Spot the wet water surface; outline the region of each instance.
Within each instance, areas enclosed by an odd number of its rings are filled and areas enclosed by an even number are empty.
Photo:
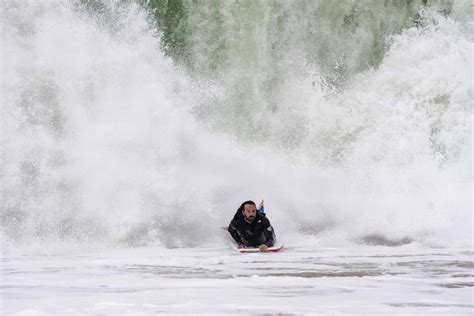
[[[86,255],[12,256],[4,255],[2,259],[2,297],[3,309],[8,315],[37,314],[84,314],[99,315],[112,313],[116,315],[131,313],[139,315],[162,313],[206,314],[266,314],[351,313],[386,312],[415,314],[420,313],[470,313],[474,307],[472,298],[474,286],[472,270],[474,263],[471,251],[453,250],[416,250],[388,247],[364,247],[349,249],[326,248],[312,249],[287,249],[281,253],[265,254],[240,254],[227,247],[210,246],[184,249],[139,248],[96,251]]]

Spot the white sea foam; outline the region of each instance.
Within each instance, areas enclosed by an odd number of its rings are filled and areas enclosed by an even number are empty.
[[[386,55],[376,67],[353,73],[336,92],[331,90],[320,68],[304,59],[282,66],[271,95],[256,94],[262,103],[242,110],[241,116],[231,104],[264,81],[258,80],[265,71],[246,69],[253,85],[238,86],[239,80],[193,72],[177,65],[161,51],[159,35],[147,12],[136,4],[105,5],[105,16],[79,4],[27,1],[2,3],[2,168],[2,240],[13,243],[82,242],[101,245],[123,245],[164,244],[168,246],[195,245],[207,240],[223,240],[218,227],[228,222],[242,200],[265,198],[269,215],[280,239],[299,240],[302,234],[310,241],[330,245],[343,245],[349,242],[396,245],[417,241],[430,246],[467,246],[472,244],[472,169],[471,165],[472,37],[463,23],[428,12],[424,17],[425,26],[413,26],[390,38]],[[235,58],[227,69],[230,76],[240,76],[236,52],[225,57]],[[247,119],[262,125],[258,131],[245,124]],[[294,52],[291,46],[282,46],[279,54]],[[202,56],[194,49],[197,64]],[[242,132],[234,128],[244,121]]]
[[[273,314],[323,315],[346,314],[386,314],[425,315],[468,314],[472,311],[472,252],[450,249],[413,249],[408,246],[394,248],[378,247],[334,248],[306,247],[290,247],[282,252],[269,254],[241,254],[229,248],[213,244],[190,248],[172,249],[158,247],[114,249],[47,256],[2,257],[2,311],[9,315],[48,315],[55,314],[86,315],[107,314],[122,315],[189,314],[198,315]]]

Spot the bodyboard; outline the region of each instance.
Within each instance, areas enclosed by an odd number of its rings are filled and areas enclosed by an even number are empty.
[[[260,252],[259,248],[241,248],[237,249],[240,253],[256,253]],[[283,245],[279,245],[281,246],[277,246],[269,247],[269,252],[276,252],[280,251],[283,247]]]

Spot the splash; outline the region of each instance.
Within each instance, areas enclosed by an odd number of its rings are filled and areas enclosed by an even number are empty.
[[[281,238],[331,244],[361,243],[395,245],[416,241],[429,245],[470,246],[472,233],[471,107],[472,101],[472,33],[463,20],[443,16],[435,11],[416,11],[419,23],[413,24],[396,9],[388,15],[400,17],[381,33],[376,26],[362,24],[334,42],[352,54],[342,73],[332,71],[339,60],[320,53],[324,38],[331,38],[331,28],[321,28],[319,35],[305,33],[305,26],[324,12],[333,12],[323,26],[339,16],[337,12],[353,12],[350,25],[367,19],[364,8],[317,7],[313,10],[284,3],[262,6],[262,2],[240,7],[228,1],[207,17],[205,7],[186,19],[196,30],[182,35],[188,44],[182,48],[189,64],[181,63],[179,57],[165,55],[163,28],[144,7],[134,3],[111,3],[98,7],[81,3],[8,2],[2,4],[2,61],[1,206],[2,241],[15,244],[44,243],[59,241],[106,245],[192,245],[224,239],[219,227],[226,223],[242,200],[266,198],[266,211]],[[376,47],[367,51],[365,39],[376,33]],[[202,33],[212,27],[217,40],[203,39]],[[217,52],[213,58],[205,57],[208,50]],[[463,10],[452,9],[454,16]]]

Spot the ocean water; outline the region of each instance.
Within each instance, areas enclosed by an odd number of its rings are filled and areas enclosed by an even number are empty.
[[[1,54],[0,135],[1,310],[6,315],[201,314],[344,314],[359,313],[430,314],[473,313],[472,129],[474,9],[470,1],[85,1],[11,1],[0,3]],[[220,228],[228,223],[242,201],[266,199],[266,212],[284,249],[282,253],[240,255]]]
[[[400,248],[372,247],[328,247],[300,246],[295,244],[278,253],[266,254],[241,254],[226,245],[204,245],[196,247],[172,248],[156,247],[79,251],[50,255],[13,255],[2,258],[2,310],[5,315],[151,315],[157,314],[254,315],[274,315],[395,314],[432,315],[471,314],[473,309],[472,294],[473,250],[449,249],[425,249],[404,246]]]

